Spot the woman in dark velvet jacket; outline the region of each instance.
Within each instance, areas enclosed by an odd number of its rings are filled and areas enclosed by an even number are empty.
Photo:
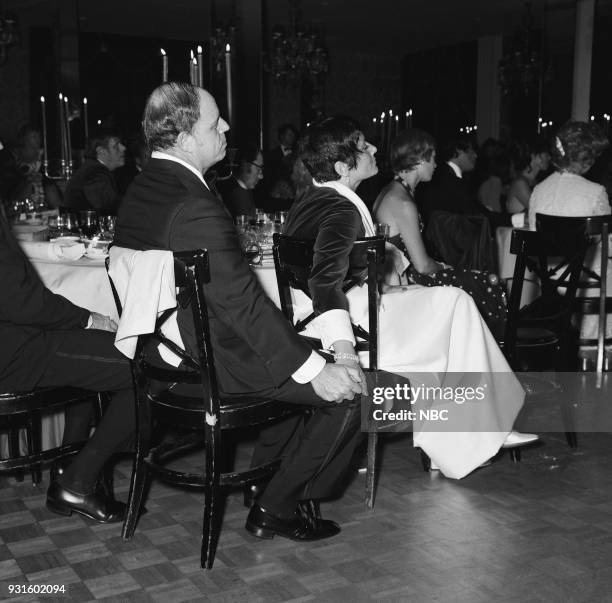
[[[488,396],[477,404],[463,406],[462,431],[444,433],[428,431],[426,425],[415,425],[414,444],[424,449],[436,467],[449,477],[462,478],[494,455],[501,446],[521,445],[538,438],[510,430],[522,403],[524,393],[468,294],[453,287],[427,287],[413,286],[391,288],[379,297],[379,367],[395,373],[410,374],[415,385],[416,375],[430,374],[433,383],[452,373],[478,373],[488,380]],[[313,178],[313,186],[295,200],[284,228],[286,234],[314,241],[314,256],[309,285],[312,302],[295,292],[294,305],[296,319],[314,309],[316,316],[303,333],[320,338],[324,347],[334,351],[337,362],[367,366],[367,354],[356,355],[350,320],[367,328],[367,292],[365,286],[356,286],[345,294],[341,288],[348,278],[362,271],[363,267],[350,265],[350,252],[356,238],[375,235],[371,215],[355,191],[361,181],[377,173],[375,147],[367,142],[355,123],[347,118],[333,117],[312,126],[300,142],[300,157]]]

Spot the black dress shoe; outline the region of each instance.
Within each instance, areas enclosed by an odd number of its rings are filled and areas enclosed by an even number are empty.
[[[60,515],[69,516],[75,512],[101,523],[110,523],[123,521],[126,513],[126,505],[107,496],[98,484],[91,492],[83,493],[74,492],[61,486],[57,481],[52,481],[48,489],[46,504],[47,509]]]
[[[114,496],[114,477],[113,475],[114,465],[108,461],[105,465],[99,475],[95,487],[97,488],[101,488],[104,495],[114,502],[117,502]],[[49,478],[50,484],[57,481],[63,476],[66,469],[70,464],[71,458],[63,458],[56,461],[51,465]]]
[[[245,527],[250,533],[259,538],[270,539],[277,535],[296,541],[314,541],[330,537],[336,535],[341,529],[336,525],[335,529],[327,524],[324,519],[320,525],[315,526],[301,518],[297,513],[291,518],[284,518],[270,513],[258,505],[254,505],[250,510]]]
[[[340,525],[332,520],[323,519],[321,514],[319,502],[311,499],[299,502],[297,506],[297,513],[307,524],[316,529],[323,530],[331,532],[335,531],[335,535],[341,531]]]

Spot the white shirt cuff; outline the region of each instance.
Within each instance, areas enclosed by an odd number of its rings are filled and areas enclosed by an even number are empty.
[[[308,358],[292,375],[293,380],[300,384],[304,384],[313,380],[323,369],[326,363],[324,358],[313,350]]]
[[[511,216],[511,220],[513,228],[523,228],[525,225],[525,212],[520,212],[522,213],[516,213]]]
[[[87,324],[85,327],[85,329],[89,329],[92,327],[93,323],[93,315],[91,314],[90,313]]]
[[[326,311],[314,319],[312,324],[315,329],[322,344],[323,349],[330,349],[335,341],[341,340],[348,341],[355,345],[355,340],[348,311],[339,309]]]

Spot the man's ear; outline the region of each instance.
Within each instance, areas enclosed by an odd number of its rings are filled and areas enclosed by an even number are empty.
[[[348,176],[349,168],[347,164],[341,161],[336,161],[334,164],[334,168],[337,174],[341,177],[343,177]]]
[[[192,139],[190,135],[186,132],[180,132],[176,140],[176,145],[183,151],[188,151],[191,149]]]

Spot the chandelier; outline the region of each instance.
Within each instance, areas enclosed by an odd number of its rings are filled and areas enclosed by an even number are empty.
[[[310,78],[319,82],[326,76],[329,64],[327,51],[324,46],[319,32],[314,26],[301,22],[301,12],[298,5],[299,0],[289,0],[289,27],[275,25],[272,30],[270,44],[265,63],[265,69],[272,74],[274,81],[281,84],[292,83],[298,84],[305,78]]]
[[[523,19],[523,29],[515,35],[513,40],[504,54],[498,66],[498,80],[503,94],[507,95],[516,92],[526,95],[541,85],[544,74],[544,60],[542,54],[542,34],[535,29],[531,1],[527,0],[525,4],[525,13]],[[547,77],[551,74],[547,73]]]
[[[11,13],[0,13],[0,64],[4,64],[7,60],[8,50],[9,47],[20,43],[20,37],[17,25],[16,19]]]

